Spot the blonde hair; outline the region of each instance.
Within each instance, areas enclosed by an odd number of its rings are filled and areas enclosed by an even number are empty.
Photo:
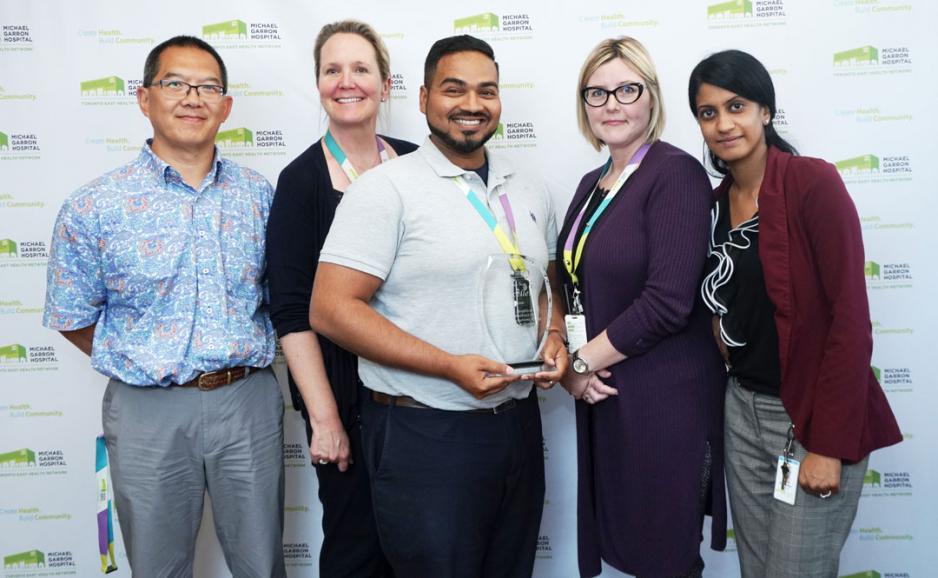
[[[378,33],[369,24],[355,20],[344,20],[324,25],[318,34],[314,47],[314,59],[316,76],[318,80],[320,69],[320,58],[323,45],[334,35],[340,33],[345,33],[358,35],[370,43],[375,51],[376,60],[382,81],[387,81],[390,77],[390,57],[386,46]]]
[[[580,131],[589,143],[598,151],[605,143],[596,137],[591,128],[582,96],[582,92],[591,76],[603,65],[618,58],[622,60],[636,70],[645,84],[645,89],[652,101],[651,114],[645,136],[645,142],[652,142],[660,138],[664,130],[665,116],[659,81],[654,64],[645,47],[636,39],[626,36],[603,40],[591,52],[581,68],[576,95],[578,124]]]

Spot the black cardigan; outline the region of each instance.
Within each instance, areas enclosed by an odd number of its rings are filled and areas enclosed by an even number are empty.
[[[321,139],[318,140],[283,169],[279,176],[268,223],[266,245],[271,317],[279,338],[289,333],[311,330],[309,319],[310,296],[322,246],[329,230],[342,194],[333,188],[326,162]],[[351,422],[357,402],[357,357],[323,337],[319,336],[326,372],[338,405],[340,416],[347,428]],[[416,144],[381,136],[399,156],[416,150]],[[294,381],[293,376],[289,374],[289,384],[294,408],[301,411],[308,422],[308,414]]]

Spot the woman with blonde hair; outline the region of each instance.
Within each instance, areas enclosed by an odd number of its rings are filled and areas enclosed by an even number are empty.
[[[709,179],[700,164],[686,153],[661,140],[665,116],[658,77],[648,52],[636,39],[625,37],[604,40],[591,52],[582,68],[577,89],[579,127],[594,149],[608,148],[608,162],[584,176],[570,204],[558,243],[563,248],[568,336],[574,360],[561,383],[577,401],[579,567],[581,576],[595,576],[602,571],[601,560],[618,570],[644,578],[700,576],[704,564],[699,554],[704,513],[713,514],[711,547],[722,550],[726,539],[722,454],[723,366],[710,336],[709,316],[695,296],[705,261],[711,197]]]
[[[376,134],[380,105],[388,100],[390,89],[390,65],[388,51],[376,31],[365,23],[348,20],[325,25],[316,39],[314,53],[316,81],[322,107],[328,118],[327,132],[280,173],[267,230],[267,254],[272,318],[288,364],[290,388],[294,404],[306,422],[311,457],[319,483],[319,497],[323,507],[323,542],[320,554],[320,575],[326,577],[377,577],[393,575],[379,545],[372,507],[368,476],[361,454],[357,357],[313,332],[309,323],[310,296],[320,252],[345,189],[363,172],[390,158],[416,150],[416,145]]]

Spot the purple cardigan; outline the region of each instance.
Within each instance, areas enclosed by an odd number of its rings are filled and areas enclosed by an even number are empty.
[[[697,296],[706,257],[712,189],[701,164],[681,150],[661,141],[654,143],[640,166],[592,229],[583,253],[580,274],[590,339],[605,330],[615,348],[629,357],[609,369],[619,394],[592,407],[577,401],[579,569],[584,577],[601,573],[600,557],[619,570],[649,578],[676,576],[689,570],[699,554],[702,508],[713,515],[711,547],[722,550],[727,539],[723,467],[722,428],[725,372],[710,331],[710,316]],[[600,169],[587,173],[578,187],[561,232],[561,244],[580,205],[596,184]],[[708,493],[701,499],[701,481],[706,452],[710,451],[712,480]]]
[[[903,438],[884,394],[871,369],[872,340],[868,302],[864,274],[864,248],[856,209],[834,166],[819,159],[793,156],[770,146],[759,196],[760,233],[759,254],[770,299],[776,307],[775,321],[779,339],[782,402],[795,425],[795,436],[808,451],[853,462],[860,460],[876,449],[897,443]],[[733,180],[728,176],[714,192],[717,199],[725,195]]]

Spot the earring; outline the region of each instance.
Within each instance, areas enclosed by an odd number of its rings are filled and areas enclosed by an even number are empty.
[[[768,126],[770,122],[770,120],[768,119],[764,119],[763,122],[763,126]]]

